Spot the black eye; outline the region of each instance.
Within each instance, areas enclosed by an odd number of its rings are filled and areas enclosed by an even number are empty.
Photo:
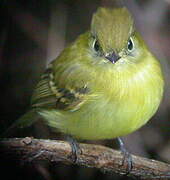
[[[97,52],[101,49],[100,48],[99,44],[97,40],[94,40],[93,47],[96,52]]]
[[[130,38],[127,45],[128,51],[132,52],[131,51],[133,50],[134,46],[132,39]]]

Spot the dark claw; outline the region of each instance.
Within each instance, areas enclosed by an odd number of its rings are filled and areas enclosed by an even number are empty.
[[[129,153],[125,147],[125,146],[121,138],[118,138],[119,143],[121,152],[122,152],[123,156],[122,167],[126,162],[127,166],[127,171],[126,175],[130,173],[133,167],[133,163],[131,154]]]
[[[75,162],[76,164],[78,157],[78,155],[82,153],[81,149],[77,141],[71,137],[69,136],[68,135],[67,139],[70,145],[72,150],[71,155],[70,159],[71,158],[74,164]]]

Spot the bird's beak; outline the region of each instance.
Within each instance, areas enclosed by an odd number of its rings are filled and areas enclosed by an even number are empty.
[[[107,53],[105,56],[105,58],[109,60],[110,62],[114,64],[115,63],[120,59],[120,56],[114,52],[110,53]]]

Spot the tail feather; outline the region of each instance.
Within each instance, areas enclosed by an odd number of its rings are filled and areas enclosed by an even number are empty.
[[[38,119],[39,114],[37,112],[34,108],[33,110],[28,111],[27,113],[22,116],[7,129],[1,136],[3,137],[7,137],[11,135],[18,130],[22,128],[25,128],[30,126],[35,123]]]

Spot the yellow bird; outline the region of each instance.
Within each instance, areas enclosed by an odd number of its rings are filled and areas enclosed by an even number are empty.
[[[113,9],[99,8],[93,16],[91,26],[91,30],[79,36],[77,40],[63,51],[49,66],[46,72],[42,75],[42,79],[38,84],[32,98],[32,108],[43,117],[46,123],[55,130],[71,135],[76,138],[89,140],[106,139],[111,139],[128,134],[136,130],[146,123],[154,114],[158,108],[162,97],[164,83],[160,66],[157,60],[150,52],[139,34],[135,29],[133,24],[133,20],[127,9],[123,8],[117,9]]]
[[[31,102],[31,110],[17,121],[16,125],[22,127],[32,124],[35,114],[39,114],[43,118],[45,123],[55,131],[59,131],[72,136],[77,139],[92,140],[111,139],[126,135],[135,131],[145,124],[156,112],[162,98],[164,83],[160,65],[158,61],[149,50],[140,35],[135,29],[133,20],[131,15],[126,8],[118,8],[114,9],[104,8],[99,8],[93,16],[90,29],[86,32],[78,37],[73,43],[63,50],[57,58],[49,64],[49,66],[42,76],[33,94]]]

